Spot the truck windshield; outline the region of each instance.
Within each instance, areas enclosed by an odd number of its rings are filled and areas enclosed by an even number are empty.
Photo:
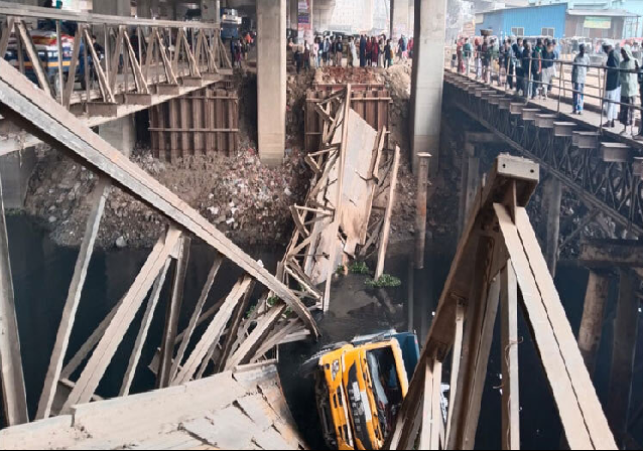
[[[394,355],[390,347],[375,350],[367,352],[367,361],[373,384],[373,394],[376,399],[379,420],[384,436],[388,435],[394,419],[398,412],[402,402],[402,392],[396,366]]]

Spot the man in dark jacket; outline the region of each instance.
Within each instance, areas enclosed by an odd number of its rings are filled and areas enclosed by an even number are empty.
[[[620,102],[620,75],[618,70],[619,66],[619,60],[615,51],[611,45],[604,45],[603,48],[604,52],[608,55],[606,66],[608,67],[607,73],[605,94],[606,98],[605,109],[605,114],[607,118],[607,122],[603,126],[607,128],[615,128],[615,122],[618,116],[618,104],[613,102]]]
[[[366,67],[366,37],[362,34],[360,41],[360,67]]]
[[[524,86],[522,62],[523,54],[523,38],[517,38],[516,42],[512,46],[515,64],[516,86],[516,91],[520,91],[523,86]]]

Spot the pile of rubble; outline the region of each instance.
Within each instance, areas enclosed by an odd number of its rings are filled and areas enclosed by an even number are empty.
[[[292,149],[284,165],[276,169],[270,169],[261,164],[256,151],[250,147],[231,158],[215,156],[187,158],[171,165],[154,160],[147,151],[139,151],[132,157],[133,161],[195,208],[234,241],[241,245],[273,246],[285,242],[292,227],[292,222],[289,207],[303,198],[307,191],[308,170],[298,149]],[[51,231],[53,239],[61,245],[76,246],[81,242],[89,210],[87,199],[96,182],[95,175],[56,152],[48,151],[43,156],[32,179],[26,202],[26,211],[41,220]],[[98,238],[98,245],[102,247],[150,247],[158,238],[166,225],[163,219],[143,204],[114,187],[108,199]]]

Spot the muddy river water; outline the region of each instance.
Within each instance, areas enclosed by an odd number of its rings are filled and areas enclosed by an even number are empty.
[[[450,265],[456,242],[427,245],[426,266],[421,272],[411,269],[412,246],[396,245],[391,250],[385,271],[402,279],[402,287],[389,291],[395,307],[392,311],[383,307],[365,288],[363,275],[342,278],[334,284],[332,312],[319,319],[324,336],[319,344],[298,343],[283,347],[280,356],[280,372],[286,396],[303,435],[314,450],[323,447],[319,434],[311,380],[301,378],[298,368],[300,364],[323,344],[349,340],[356,335],[370,333],[391,328],[416,331],[422,342],[428,332]],[[11,258],[30,412],[34,416],[78,250],[58,246],[47,237],[46,233],[26,216],[8,216]],[[95,252],[90,267],[71,341],[69,356],[77,350],[129,287],[145,260],[148,251],[128,249]],[[560,446],[561,427],[557,411],[524,320],[520,325],[520,363],[522,443],[524,449],[554,449]],[[501,409],[500,401],[501,377],[501,354],[497,327],[484,395],[477,445],[481,449],[498,449],[500,445]],[[586,271],[574,265],[561,264],[556,283],[575,332],[580,323],[587,276]],[[209,271],[214,255],[205,247],[193,246],[186,282],[183,313],[180,329],[184,328]],[[97,391],[104,397],[117,395],[138,328],[132,326]],[[614,305],[609,305],[596,376],[598,394],[604,399],[607,391]],[[165,308],[160,304],[149,337],[141,362],[150,362],[160,340]],[[228,292],[241,273],[231,265],[223,267],[210,298],[215,299]],[[261,260],[272,272],[284,251],[279,249],[267,252],[249,250],[253,257]],[[132,391],[139,392],[153,388],[154,380],[151,373],[140,367]],[[643,404],[643,368],[638,367],[634,387],[633,406]],[[639,348],[638,362],[643,362],[643,343]]]

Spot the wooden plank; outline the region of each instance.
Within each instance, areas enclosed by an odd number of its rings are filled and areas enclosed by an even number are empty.
[[[474,449],[476,436],[478,428],[482,399],[487,373],[489,360],[493,338],[493,334],[498,311],[501,283],[500,277],[496,276],[491,283],[488,292],[488,296],[486,302],[483,325],[480,336],[475,338],[479,343],[474,365],[467,369],[472,373],[473,379],[471,385],[471,390],[468,399],[465,399],[466,413],[463,428],[464,435],[462,441],[463,445],[463,449]]]
[[[3,405],[3,416],[6,426],[15,426],[29,422],[25,384],[20,347],[20,342],[15,305],[15,301],[8,240],[1,180],[0,181],[0,380]]]
[[[130,39],[126,32],[124,35],[124,41],[125,43],[129,61],[131,65],[134,76],[137,92],[143,94],[149,94],[149,88],[148,86],[140,65],[138,61]]]
[[[183,367],[178,374],[172,385],[180,385],[189,382],[194,376],[199,366],[206,356],[211,347],[219,341],[226,325],[232,316],[234,310],[252,281],[251,277],[245,277],[237,283],[230,293],[228,297],[218,313],[210,324]]]
[[[437,393],[434,392],[434,375],[433,371],[434,359],[428,359],[421,362],[424,370],[424,378],[423,385],[424,387],[422,399],[422,418],[419,443],[419,450],[432,450],[431,443],[432,445],[433,424],[434,420],[433,415],[433,401],[434,397],[440,397],[440,391]],[[420,365],[416,371],[421,371],[422,367]],[[411,436],[411,444],[416,440]]]
[[[516,223],[521,239],[525,245],[525,250],[532,268],[551,327],[561,351],[561,355],[569,371],[571,382],[577,397],[593,442],[598,449],[616,449],[616,444],[590,376],[585,365],[575,337],[552,278],[548,272],[542,272],[547,266],[539,247],[537,238],[524,208],[519,208],[516,214]]]
[[[154,315],[165,281],[171,263],[171,259],[167,259],[164,267],[154,284],[141,325],[129,362],[122,385],[119,396],[128,396],[133,382],[143,349]]]
[[[458,383],[461,365],[462,352],[464,328],[465,308],[460,302],[457,307],[455,329],[454,335],[455,335],[452,351],[452,361],[450,385],[450,402],[447,417],[447,421],[445,437],[445,443],[449,443],[449,439],[451,432],[454,412],[453,405],[453,400],[457,399],[458,391]]]
[[[64,405],[61,414],[68,414],[74,405],[87,403],[91,399],[126,332],[155,280],[164,266],[167,259],[174,250],[181,234],[177,229],[172,228],[158,241],[136,279],[130,288],[123,302],[93,353],[68,399]]]
[[[433,390],[432,403],[431,407],[432,411],[432,417],[430,449],[438,451],[440,448],[440,436],[444,426],[441,407],[442,389],[442,362],[436,359],[433,364]]]
[[[226,371],[231,370],[244,363],[249,359],[260,345],[268,332],[275,326],[276,322],[280,319],[286,308],[285,306],[278,306],[272,308],[266,316],[260,320],[256,327],[253,331],[226,363],[225,368]]]
[[[4,58],[8,47],[9,40],[14,28],[15,19],[11,16],[7,16],[7,21],[5,25],[2,30],[2,34],[0,36],[0,57]]]
[[[12,121],[19,121],[21,125],[50,143],[67,150],[117,182],[126,190],[133,193],[146,204],[150,205],[216,249],[273,292],[291,307],[296,314],[302,318],[315,337],[318,336],[318,329],[309,311],[298,298],[255,260],[235,245],[201,215],[139,167],[123,157],[121,153],[107,144],[84,126],[82,122],[36,88],[5,61],[0,60],[0,110],[5,117],[10,116]]]
[[[342,119],[343,118],[340,148],[339,152],[338,169],[337,196],[335,200],[335,206],[334,219],[331,228],[331,236],[333,240],[337,240],[339,232],[342,215],[342,201],[345,167],[346,167],[348,136],[349,127],[348,126],[351,107],[352,89],[349,83],[346,88],[346,94],[343,107]],[[330,307],[330,300],[333,275],[336,270],[337,247],[334,243],[330,246],[330,254],[322,309],[327,312]]]
[[[24,20],[20,20],[16,23],[16,27],[21,40],[23,44],[36,75],[40,87],[47,95],[51,97],[51,91],[47,77],[43,68],[42,63],[38,56],[38,53],[29,34]]]
[[[165,388],[170,386],[172,365],[176,337],[178,333],[178,324],[183,303],[184,290],[188,264],[189,262],[191,240],[187,237],[183,237],[179,246],[173,282],[171,298],[167,305],[166,318],[160,355],[160,362],[159,373],[157,377],[157,388]]]
[[[192,336],[199,323],[203,309],[207,301],[215,279],[223,262],[221,255],[217,253],[199,298],[195,306],[195,309],[185,332],[181,334],[181,343],[171,371],[171,378],[173,381],[178,373],[178,368],[182,361]]]
[[[561,351],[551,327],[532,271],[516,226],[512,221],[504,206],[495,203],[494,208],[499,221],[500,227],[516,273],[517,279],[522,295],[527,321],[531,324],[536,345],[539,350],[544,368],[555,400],[557,404],[566,437],[571,449],[595,449],[578,401],[578,395],[574,392],[568,369],[561,355]]]
[[[74,40],[74,44],[72,52],[72,58],[70,63],[69,74],[75,74],[77,70],[80,53],[80,49],[82,41],[81,27],[79,27],[76,32]],[[76,82],[75,77],[68,77],[64,92],[63,99],[63,104],[65,108],[69,108],[71,101],[71,96]]]
[[[92,207],[87,222],[85,232],[73,274],[58,330],[47,373],[36,416],[37,420],[49,418],[54,400],[68,347],[89,266],[93,253],[94,247],[111,184],[108,178],[101,177],[91,195],[90,203]]]
[[[247,289],[242,300],[239,304],[234,315],[234,316],[230,322],[227,334],[223,343],[218,361],[216,367],[216,372],[223,372],[225,368],[228,359],[234,350],[233,346],[236,340],[238,331],[247,311],[255,287],[255,283],[254,279]]]
[[[395,201],[398,178],[400,159],[401,155],[400,148],[396,147],[391,175],[391,182],[388,203],[386,209],[382,232],[380,238],[380,243],[379,247],[377,268],[375,274],[375,280],[378,280],[384,274],[384,268],[390,235],[391,222]]]
[[[518,330],[518,297],[516,275],[510,260],[502,273],[501,301],[502,305],[502,390],[502,413],[503,423],[502,450],[520,450],[520,414],[518,346],[520,341]]]

